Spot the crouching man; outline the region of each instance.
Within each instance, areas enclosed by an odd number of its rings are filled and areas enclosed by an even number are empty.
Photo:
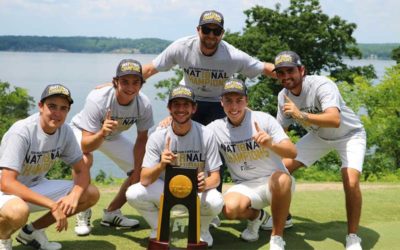
[[[60,232],[67,229],[68,224],[67,217],[93,206],[99,200],[99,193],[97,188],[90,184],[89,168],[91,159],[84,161],[82,152],[70,127],[64,123],[73,101],[69,90],[61,84],[48,85],[43,92],[39,104],[39,112],[13,124],[3,137],[0,148],[0,249],[12,249],[11,235],[22,227],[16,239],[24,245],[30,245],[38,249],[61,249],[61,244],[54,242],[49,242],[45,234],[44,229],[55,223],[56,230]],[[72,171],[73,180],[48,180],[45,176],[58,158],[73,166]],[[41,210],[49,210],[46,214],[33,222],[25,225],[28,219],[29,213]]]

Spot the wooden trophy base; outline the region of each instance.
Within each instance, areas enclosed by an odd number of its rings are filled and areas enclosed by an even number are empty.
[[[170,248],[169,246],[169,242],[162,241],[158,241],[155,239],[149,239],[148,250],[164,250],[183,249],[181,248]],[[186,249],[189,250],[203,250],[208,248],[208,246],[206,242],[200,241],[198,244],[194,243],[188,243]]]

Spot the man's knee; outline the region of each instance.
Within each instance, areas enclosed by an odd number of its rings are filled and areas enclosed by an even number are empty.
[[[292,183],[292,179],[290,175],[284,172],[279,171],[275,171],[271,176],[269,182],[270,188],[272,193],[277,192],[287,192],[291,190]]]
[[[11,231],[15,231],[24,225],[25,225],[28,219],[29,215],[29,207],[26,202],[19,198],[16,198],[9,201],[5,204],[1,210],[1,221],[2,225],[3,223],[7,224],[11,227],[10,229]]]

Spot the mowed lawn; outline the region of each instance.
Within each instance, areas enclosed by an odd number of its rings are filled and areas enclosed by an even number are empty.
[[[286,249],[321,249],[325,250],[334,249],[344,249],[345,237],[347,229],[344,202],[344,195],[341,183],[298,183],[292,202],[291,211],[294,222],[294,227],[285,231]],[[362,184],[363,202],[362,216],[360,225],[359,234],[362,239],[363,249],[400,249],[400,184],[381,183],[377,184]],[[76,237],[73,230],[75,222],[74,218],[69,218],[69,227],[67,231],[58,234],[52,225],[46,232],[50,240],[61,242],[64,249],[145,249],[147,245],[147,238],[150,231],[147,225],[137,212],[128,205],[123,206],[123,212],[133,218],[139,219],[141,223],[139,229],[117,230],[100,226],[102,210],[112,198],[118,188],[117,184],[109,186],[101,186],[101,198],[99,202],[93,209],[92,223],[94,227],[90,236],[82,237]],[[214,239],[213,249],[269,249],[269,231],[260,231],[260,237],[258,241],[250,243],[240,240],[239,236],[246,226],[245,221],[230,221],[222,219],[222,225],[217,229],[211,229]],[[16,241],[14,234],[13,249],[32,249],[21,245]],[[30,221],[38,217],[40,213],[31,214]]]

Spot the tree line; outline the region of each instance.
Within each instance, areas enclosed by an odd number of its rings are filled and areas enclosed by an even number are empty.
[[[90,53],[131,53],[154,54],[160,53],[163,49],[169,45],[171,41],[155,38],[144,38],[140,39],[96,37],[83,37],[79,36],[73,37],[58,37],[36,36],[0,36],[0,51],[18,51],[41,52],[74,52],[83,53],[81,52]]]

